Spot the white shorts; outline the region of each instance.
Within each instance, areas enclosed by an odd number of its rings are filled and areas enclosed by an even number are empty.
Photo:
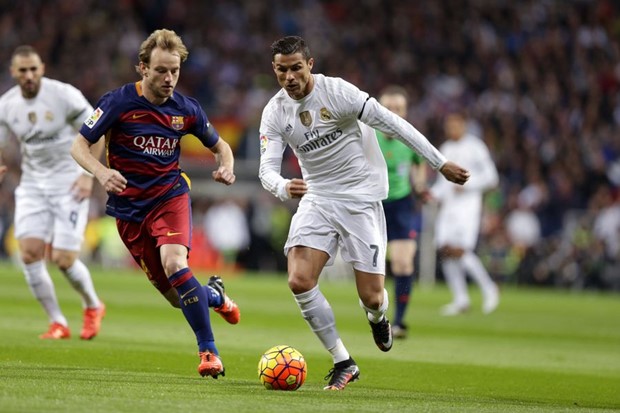
[[[467,216],[461,216],[461,214],[442,214],[441,211],[437,218],[435,232],[435,243],[438,248],[445,246],[459,247],[471,251],[475,249],[478,240],[480,223],[480,219],[467,213]]]
[[[380,201],[373,202],[346,201],[304,196],[300,202],[298,208],[292,220],[287,241],[284,248],[285,256],[293,246],[305,246],[324,251],[330,256],[327,266],[332,264],[339,248],[341,256],[344,261],[352,265],[354,269],[370,273],[385,274],[385,259],[387,238],[384,211]]]
[[[84,234],[88,219],[89,207],[89,199],[79,202],[75,201],[71,193],[47,195],[41,190],[28,189],[18,186],[15,192],[15,238],[19,239],[26,238],[34,238],[43,240],[47,243],[52,242],[52,248],[73,251],[79,251],[82,245]]]

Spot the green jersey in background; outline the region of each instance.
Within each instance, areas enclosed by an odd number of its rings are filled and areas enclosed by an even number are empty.
[[[422,163],[422,158],[415,152],[403,143],[396,139],[387,138],[382,132],[376,131],[378,141],[387,165],[389,188],[388,196],[386,200],[389,201],[403,198],[412,192],[410,172],[413,164],[418,165]]]

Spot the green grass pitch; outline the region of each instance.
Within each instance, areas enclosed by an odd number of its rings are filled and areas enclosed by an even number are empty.
[[[18,268],[6,263],[0,265],[0,412],[263,412],[604,412],[620,410],[620,296],[611,294],[503,288],[501,305],[496,313],[485,317],[477,310],[456,318],[441,318],[437,309],[450,298],[444,286],[415,290],[409,311],[410,338],[397,342],[388,354],[376,349],[369,328],[358,305],[354,284],[344,281],[323,281],[320,287],[333,306],[341,337],[360,367],[361,378],[341,392],[322,391],[331,360],[300,315],[282,274],[261,274],[223,275],[229,293],[242,310],[241,323],[231,327],[214,312],[210,312],[218,346],[226,368],[226,376],[217,380],[201,378],[196,371],[198,362],[194,336],[179,310],[172,309],[138,271],[93,269],[96,287],[109,308],[100,335],[90,342],[80,341],[81,311],[78,296],[58,272],[51,270],[62,308],[69,320],[73,338],[61,341],[41,341],[36,337],[48,327],[45,315],[30,293]],[[279,344],[289,344],[304,354],[309,368],[306,383],[296,392],[267,391],[257,380],[257,361],[264,350]],[[479,304],[479,294],[472,288],[474,303]],[[205,283],[209,274],[198,274]]]

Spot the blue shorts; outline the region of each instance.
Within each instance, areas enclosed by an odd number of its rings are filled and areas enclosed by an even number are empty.
[[[388,241],[397,240],[416,239],[417,235],[416,215],[414,212],[414,206],[413,199],[410,195],[400,199],[388,201],[383,200],[383,205],[386,219],[387,233],[387,237]]]

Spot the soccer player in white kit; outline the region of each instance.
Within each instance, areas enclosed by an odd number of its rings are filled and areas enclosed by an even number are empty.
[[[270,100],[263,111],[260,128],[261,154],[259,176],[265,189],[281,199],[302,198],[292,221],[284,251],[288,261],[288,284],[305,320],[332,356],[334,365],[326,378],[329,382],[325,389],[340,390],[359,377],[360,371],[340,339],[331,307],[319,289],[318,280],[323,267],[330,264],[339,249],[344,260],[353,266],[360,303],[367,315],[376,345],[383,351],[389,351],[393,345],[390,324],[385,315],[388,308],[388,295],[384,287],[386,240],[385,219],[381,202],[387,195],[388,186],[386,166],[373,129],[379,130],[404,142],[427,160],[430,166],[440,171],[449,180],[462,185],[469,177],[468,171],[449,161],[410,124],[378,103],[375,99],[345,80],[311,73],[314,61],[304,40],[296,36],[287,36],[271,44],[273,70],[282,89]],[[290,146],[298,158],[303,178],[285,179],[281,174],[282,158],[286,145]]]
[[[60,308],[53,283],[46,266],[46,245],[51,243],[51,259],[81,296],[84,310],[83,317],[84,324],[80,335],[81,339],[92,339],[99,331],[105,307],[96,294],[89,270],[79,258],[79,254],[88,217],[89,201],[94,180],[71,158],[70,149],[77,129],[91,113],[93,109],[81,92],[71,85],[44,77],[44,66],[38,53],[30,46],[20,46],[14,52],[11,59],[10,71],[17,84],[0,97],[0,144],[5,144],[13,134],[21,146],[21,180],[15,191],[15,236],[18,241],[21,261],[27,284],[48,315],[50,324],[47,332],[39,336],[43,339],[63,339],[71,337],[67,320]]]
[[[436,220],[435,243],[438,249],[443,273],[453,297],[452,302],[442,307],[442,314],[448,316],[457,315],[467,311],[470,306],[465,274],[469,274],[481,289],[483,298],[482,311],[486,314],[493,312],[499,304],[498,289],[475,252],[481,221],[483,196],[484,192],[497,186],[499,180],[497,171],[488,149],[482,140],[467,132],[467,117],[462,113],[454,112],[447,115],[444,122],[444,129],[448,139],[439,149],[444,155],[467,168],[472,174],[471,178],[464,186],[457,186],[440,176],[431,189],[431,195],[441,203]]]

